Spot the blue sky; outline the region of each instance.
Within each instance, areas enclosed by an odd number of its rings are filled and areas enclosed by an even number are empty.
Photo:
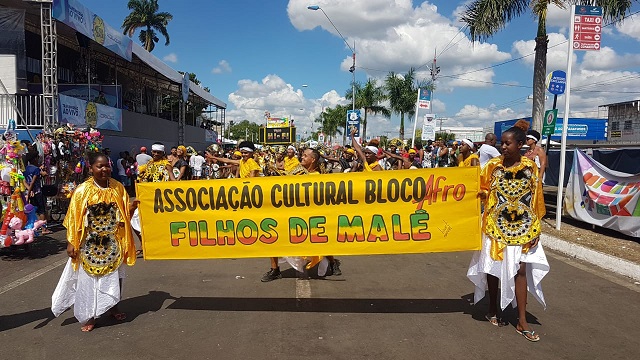
[[[391,71],[404,73],[411,67],[418,68],[418,78],[428,78],[430,65],[436,50],[441,70],[435,94],[434,113],[447,118],[443,126],[463,126],[488,127],[495,121],[530,115],[533,55],[536,26],[534,17],[528,14],[516,19],[505,29],[483,43],[472,44],[458,21],[458,15],[466,2],[451,0],[425,1],[397,0],[247,0],[225,1],[187,0],[159,0],[160,10],[172,13],[175,18],[169,23],[170,45],[165,47],[163,38],[152,53],[175,69],[195,73],[212,94],[227,103],[227,120],[261,122],[265,110],[275,116],[290,116],[296,120],[300,134],[311,130],[313,120],[325,107],[347,102],[343,96],[350,87],[351,52],[321,12],[306,10],[309,5],[320,5],[350,44],[355,41],[357,57],[356,81],[364,82],[369,78],[382,79]],[[601,52],[574,52],[570,116],[588,117],[607,116],[598,105],[640,98],[640,13],[619,24],[605,27]],[[548,17],[549,49],[547,70],[565,70],[567,62],[567,39],[570,12],[552,7]],[[119,28],[128,12],[126,0],[80,0],[88,7],[101,16],[114,28]],[[368,134],[396,136],[400,118],[395,114],[391,119],[371,117]],[[557,108],[564,109],[564,96],[560,96]],[[640,4],[635,2],[631,12],[640,11]],[[551,95],[546,108],[552,108]]]

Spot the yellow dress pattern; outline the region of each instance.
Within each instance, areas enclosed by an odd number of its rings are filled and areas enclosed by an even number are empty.
[[[139,166],[138,170],[139,172],[138,179],[142,182],[154,182],[169,181],[170,179],[169,174],[167,168],[170,164],[169,160],[164,159],[159,161],[151,161],[146,164]]]
[[[503,249],[509,245],[523,245],[523,254],[529,251],[531,241],[539,237],[541,232],[541,219],[546,213],[541,182],[538,179],[538,168],[534,162],[525,157],[521,157],[520,164],[507,168],[503,164],[503,155],[490,160],[481,171],[481,191],[488,193],[483,214],[483,231],[491,240],[491,257],[495,260],[502,260]]]
[[[84,268],[90,275],[104,275],[114,271],[123,262],[130,266],[134,265],[136,260],[135,247],[131,230],[128,211],[129,197],[122,184],[116,181],[109,181],[108,188],[102,188],[95,184],[94,179],[91,177],[76,188],[70,200],[69,207],[64,219],[63,225],[67,230],[67,240],[77,249],[79,256],[72,260],[74,270],[78,270],[78,266],[81,262]]]
[[[369,172],[374,171],[373,169],[379,165],[378,161],[372,162],[374,163],[369,164],[365,161],[363,164],[364,170],[364,172]]]

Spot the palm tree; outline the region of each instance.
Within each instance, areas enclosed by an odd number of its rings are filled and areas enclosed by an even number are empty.
[[[467,8],[460,20],[468,25],[472,41],[484,41],[502,29],[514,18],[526,12],[530,9],[538,19],[538,25],[535,50],[533,85],[533,106],[532,110],[533,128],[540,130],[545,109],[544,104],[546,68],[546,59],[548,44],[548,40],[546,28],[546,16],[550,3],[563,9],[574,4],[602,6],[604,20],[617,21],[623,19],[632,6],[632,0],[474,0]]]
[[[399,75],[394,72],[390,72],[386,77],[384,87],[387,93],[387,99],[389,99],[391,111],[400,115],[400,123],[399,136],[401,140],[404,140],[404,118],[406,113],[409,117],[414,116],[417,97],[417,88],[414,84],[415,76],[415,71],[412,67],[405,75]]]
[[[314,122],[322,124],[323,131],[329,138],[331,143],[336,134],[343,134],[343,131],[339,130],[345,128],[347,110],[350,110],[350,107],[342,105],[338,105],[334,108],[326,108]]]
[[[165,45],[170,44],[169,35],[166,28],[169,22],[173,17],[169,12],[157,12],[159,8],[158,0],[129,0],[127,5],[131,12],[124,20],[122,26],[123,30],[123,34],[127,34],[131,38],[138,28],[146,28],[140,31],[139,38],[145,49],[150,52],[155,48],[155,45],[159,40],[157,32],[160,32],[166,40]]]
[[[356,96],[355,107],[358,109],[364,109],[364,117],[362,123],[362,131],[360,136],[366,140],[367,118],[368,114],[381,114],[387,118],[391,117],[391,111],[381,104],[386,98],[383,88],[377,85],[377,79],[370,79],[363,85],[358,82],[354,83]],[[353,91],[347,91],[345,96],[348,100],[352,100],[353,96]]]

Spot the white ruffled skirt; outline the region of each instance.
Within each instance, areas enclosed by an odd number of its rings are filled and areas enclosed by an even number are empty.
[[[521,262],[527,264],[526,274],[527,278],[527,289],[542,306],[547,308],[542,290],[541,282],[550,269],[546,256],[540,242],[526,254],[522,254],[522,246],[507,246],[503,251],[503,261],[497,261],[491,258],[490,252],[491,240],[483,233],[482,244],[482,249],[474,253],[466,276],[475,284],[474,299],[474,304],[479,302],[485,295],[487,288],[487,274],[498,277],[500,286],[500,307],[504,310],[511,302],[516,308],[515,289],[515,278]]]
[[[73,270],[71,259],[69,259],[52,296],[52,312],[57,317],[73,305],[74,309],[74,315],[79,322],[83,325],[92,318],[96,318],[105,313],[114,306],[119,303],[121,296],[121,289],[119,280],[125,277],[124,267],[122,265],[115,271],[109,274],[97,277],[87,274],[80,264],[77,271]]]
[[[288,264],[297,271],[301,273],[305,271],[305,267],[309,260],[302,257],[279,257],[279,264]],[[329,260],[324,256],[321,261],[317,264],[318,270],[318,276],[325,276],[329,265]]]

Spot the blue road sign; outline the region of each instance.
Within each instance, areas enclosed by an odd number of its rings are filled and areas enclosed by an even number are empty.
[[[560,95],[565,92],[566,82],[566,73],[560,70],[556,70],[548,74],[546,80],[547,86],[547,90],[552,94],[556,95]]]

